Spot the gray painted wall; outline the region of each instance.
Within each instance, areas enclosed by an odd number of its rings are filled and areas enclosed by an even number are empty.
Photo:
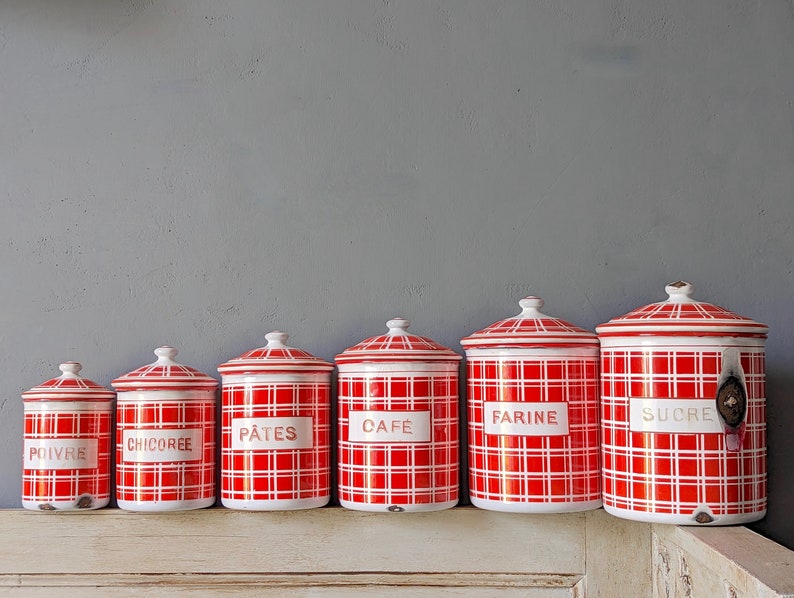
[[[56,374],[62,360],[82,361],[85,376],[102,383],[154,359],[152,349],[164,343],[180,347],[180,360],[216,376],[216,365],[264,342],[264,334],[277,327],[290,333],[292,343],[326,359],[367,336],[383,332],[387,318],[401,314],[413,322],[412,330],[459,350],[459,338],[518,311],[517,301],[529,292],[545,297],[547,312],[589,328],[664,296],[664,283],[685,278],[697,286],[697,296],[769,324],[768,360],[770,511],[757,530],[794,546],[794,478],[789,455],[794,454],[794,411],[789,407],[794,343],[790,307],[794,283],[794,76],[794,5],[784,0],[756,2],[621,0],[452,1],[209,1],[4,0],[0,5],[0,168],[2,297],[0,359],[4,375],[0,412],[0,507],[20,505],[22,391]]]

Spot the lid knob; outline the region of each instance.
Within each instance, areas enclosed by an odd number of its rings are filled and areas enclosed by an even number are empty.
[[[59,367],[60,371],[63,372],[63,377],[78,377],[78,373],[82,370],[82,366],[80,363],[71,361],[60,364]]]
[[[163,346],[154,350],[154,354],[158,357],[158,363],[166,363],[173,362],[173,358],[178,354],[178,349],[168,346]]]
[[[397,317],[386,322],[389,329],[389,335],[399,335],[406,334],[406,330],[410,325],[409,321],[401,317]]]
[[[287,333],[280,331],[276,330],[266,334],[265,337],[268,342],[267,347],[270,348],[286,348],[285,341],[290,337]]]
[[[684,281],[677,281],[666,285],[665,290],[669,297],[668,301],[675,303],[685,303],[694,302],[692,295],[694,292],[694,285]]]
[[[522,310],[518,317],[533,318],[547,317],[539,311],[544,306],[544,301],[542,298],[535,296],[529,296],[519,301],[519,304]]]

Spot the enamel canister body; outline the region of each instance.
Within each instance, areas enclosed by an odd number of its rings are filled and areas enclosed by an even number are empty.
[[[330,376],[332,365],[301,350],[285,345],[288,335],[277,330],[266,335],[268,345],[248,352],[217,367],[222,376],[221,469],[221,502],[226,507],[244,510],[288,510],[321,507],[330,500],[330,469],[331,465]]]
[[[684,525],[724,525],[748,523],[762,518],[766,511],[766,440],[764,344],[768,327],[711,304],[692,299],[693,285],[678,281],[667,286],[668,301],[647,305],[597,327],[601,345],[601,370],[603,489],[604,509],[617,516],[635,520]]]
[[[496,323],[461,340],[466,352],[467,375],[469,497],[474,506],[497,511],[535,513],[582,511],[601,507],[600,471],[598,371],[599,348],[596,334],[540,312],[543,302],[539,297],[527,297],[520,302],[522,313]]]
[[[82,365],[73,361],[60,364],[61,375],[23,393],[24,411],[24,430],[22,504],[25,509],[51,511],[91,510],[105,507],[110,500],[112,414],[115,393],[79,375]]]
[[[368,511],[435,511],[455,506],[459,497],[459,355],[429,339],[407,333],[409,322],[398,318],[388,321],[389,333],[367,339],[336,356],[338,371],[338,485],[340,504],[346,508]]]
[[[158,360],[112,381],[117,390],[116,433],[116,496],[119,508],[135,511],[176,511],[209,507],[215,503],[217,381],[208,375],[173,361],[178,351],[172,347],[161,347],[155,350]]]

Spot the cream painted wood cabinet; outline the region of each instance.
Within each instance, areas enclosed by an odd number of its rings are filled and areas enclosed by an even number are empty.
[[[542,515],[501,514],[463,507],[427,514],[369,514],[331,508],[279,513],[252,513],[215,509],[168,514],[139,514],[110,509],[89,513],[38,513],[19,510],[0,511],[0,595],[27,596],[322,596],[447,596],[661,598],[684,596],[765,598],[794,595],[794,553],[744,528],[686,528],[627,522],[597,511],[584,514]]]

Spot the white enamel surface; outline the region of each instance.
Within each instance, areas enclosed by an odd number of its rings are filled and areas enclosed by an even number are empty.
[[[515,348],[506,348],[472,348],[464,350],[468,360],[496,361],[500,358],[511,359],[517,359],[526,358],[533,361],[541,361],[545,359],[557,361],[562,357],[581,358],[595,358],[599,356],[600,352],[598,347],[561,347]]]
[[[165,379],[154,379],[138,385],[134,384],[124,385],[127,387],[131,386],[136,387],[146,387],[155,388],[160,390],[169,389],[174,389],[174,392],[192,392],[184,388],[189,385],[184,380],[180,381],[172,381]],[[138,390],[129,391],[123,390],[119,390],[118,393],[127,392],[138,392]],[[214,392],[214,387],[208,387],[209,392]],[[125,387],[121,385],[116,385],[116,388],[121,389]],[[158,392],[156,391],[139,391],[142,392]]]
[[[458,362],[384,362],[380,363],[346,363],[338,364],[338,370],[340,374],[350,375],[353,374],[365,374],[389,376],[393,374],[401,377],[415,373],[416,375],[423,376],[433,373],[447,374],[450,372],[457,372],[459,368]]]
[[[539,319],[542,318],[548,318],[548,316],[540,311],[544,304],[544,300],[542,298],[534,296],[529,296],[519,301],[519,304],[522,310],[518,317],[525,318]]]
[[[524,334],[511,336],[506,335],[489,337],[485,336],[467,339],[463,339],[461,343],[464,347],[466,352],[479,349],[470,348],[471,344],[480,347],[491,345],[501,347],[505,345],[515,344],[517,349],[522,349],[521,345],[531,344],[540,345],[544,348],[548,347],[551,350],[557,350],[564,351],[569,347],[558,348],[554,348],[554,344],[575,345],[579,344],[590,347],[597,351],[597,346],[593,347],[595,341],[595,337],[585,337],[561,334],[557,335],[553,334],[535,335]],[[532,351],[532,346],[526,348]]]
[[[482,407],[484,420],[484,430],[486,435],[513,436],[567,436],[569,432],[569,406],[567,402],[493,401],[485,401]]]
[[[509,513],[569,513],[585,511],[597,509],[602,506],[602,500],[589,501],[544,503],[538,502],[507,502],[475,498],[470,496],[471,503],[476,507],[487,510]]]
[[[282,450],[312,449],[314,442],[313,417],[290,417],[231,417],[231,451]]]
[[[217,393],[215,389],[208,389],[204,390],[180,390],[122,391],[118,392],[117,397],[117,402],[122,403],[130,402],[175,403],[189,401],[203,402],[208,401],[215,401],[217,398]]]
[[[148,426],[144,428],[127,428],[117,432],[122,436],[118,440],[122,448],[122,461],[126,464],[136,463],[141,464],[150,464],[184,462],[186,463],[199,462],[203,459],[204,444],[203,440],[204,428],[187,426],[176,429],[153,429]]]
[[[431,411],[367,411],[352,410],[348,411],[348,442],[395,444],[410,443],[423,443],[432,442]],[[354,400],[349,397],[340,397],[340,403],[349,404]]]
[[[142,502],[123,500],[117,500],[118,507],[125,510],[139,512],[166,512],[188,510],[206,508],[215,504],[215,498],[189,500],[158,501]]]
[[[708,337],[688,336],[665,336],[664,333],[670,331],[670,327],[658,327],[659,336],[608,336],[600,338],[601,348],[644,348],[666,350],[673,350],[685,347],[707,348],[736,347],[764,347],[764,339],[759,338],[728,336],[712,336]],[[644,330],[654,331],[645,326]]]
[[[222,375],[222,386],[239,386],[266,387],[270,385],[283,384],[298,384],[302,383],[311,384],[330,384],[330,374],[326,372],[319,373],[262,373],[246,375],[232,374],[226,374]]]
[[[281,360],[269,359],[252,359],[235,362],[229,362],[218,367],[218,371],[221,373],[222,381],[239,377],[264,376],[273,375],[277,377],[283,376],[319,373],[321,375],[329,376],[333,366],[324,362],[318,361]]]
[[[683,281],[678,281],[667,285],[666,284],[665,291],[668,295],[668,302],[675,303],[694,303],[693,295],[695,288],[693,284]]]
[[[360,511],[384,513],[414,513],[438,511],[448,509],[454,507],[459,501],[451,501],[440,503],[407,504],[401,503],[393,505],[374,504],[340,500],[340,505],[345,508]]]
[[[82,369],[83,365],[78,362],[66,362],[59,365],[59,369],[63,373],[61,377],[66,378],[79,378],[78,374]]]
[[[616,508],[604,505],[604,510],[608,513],[614,516],[635,521],[650,523],[658,523],[674,525],[681,525],[705,527],[712,526],[717,526],[740,525],[750,523],[762,519],[766,514],[766,510],[750,513],[732,515],[714,516],[714,521],[702,524],[695,521],[694,514],[685,515],[679,514],[660,514]]]
[[[693,339],[703,335],[731,337],[738,335],[766,335],[767,327],[753,326],[743,326],[715,325],[703,326],[693,322],[670,320],[669,323],[647,324],[642,325],[636,324],[620,324],[619,329],[620,333],[636,333],[633,338],[637,338],[645,334],[657,334],[661,336],[677,331],[690,334]],[[602,344],[611,337],[603,334],[607,329],[599,327],[595,328],[600,334],[599,338]],[[610,329],[609,334],[614,334],[614,329]],[[758,340],[751,337],[747,340]],[[685,335],[677,338],[687,338]]]
[[[410,322],[403,318],[398,317],[387,321],[388,333],[390,335],[407,335],[407,330],[410,326]]]
[[[224,507],[236,510],[259,511],[275,511],[298,510],[324,507],[329,501],[331,496],[320,496],[322,497],[290,500],[243,500],[222,498],[221,502]]]
[[[114,403],[113,399],[107,399],[105,400],[79,401],[66,400],[68,401],[33,401],[24,403],[24,412],[55,413],[84,412],[108,412],[112,411],[114,407]]]
[[[714,399],[658,398],[637,398],[631,397],[629,401],[629,429],[633,432],[660,433],[684,433],[688,434],[703,433],[722,433],[722,428]]]
[[[174,360],[179,351],[176,348],[168,346],[164,346],[158,348],[153,351],[158,358],[156,363],[160,365],[164,365],[173,366],[178,365]]]
[[[276,330],[266,334],[265,337],[267,341],[267,347],[273,349],[288,349],[287,345],[285,344],[289,336],[287,333],[280,331]]]
[[[66,470],[89,470],[98,468],[99,452],[99,438],[70,438],[63,437],[59,438],[45,439],[24,438],[23,468],[27,469],[68,471]]]

